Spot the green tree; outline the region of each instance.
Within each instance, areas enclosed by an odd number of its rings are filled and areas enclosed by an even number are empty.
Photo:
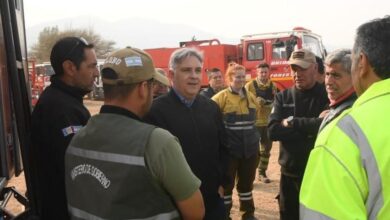
[[[31,47],[31,51],[30,55],[35,58],[39,62],[44,62],[50,60],[50,53],[52,48],[56,41],[64,37],[71,36],[84,37],[89,43],[93,43],[98,58],[105,58],[108,54],[110,52],[114,50],[115,42],[103,39],[99,34],[95,33],[92,28],[84,29],[75,29],[69,28],[61,32],[57,26],[55,27],[46,27],[39,33],[38,42]]]

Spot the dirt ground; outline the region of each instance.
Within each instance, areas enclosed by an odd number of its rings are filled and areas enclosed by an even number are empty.
[[[254,187],[253,194],[255,202],[256,211],[255,212],[255,216],[260,219],[269,220],[274,220],[279,219],[278,208],[277,202],[275,198],[278,192],[280,173],[280,167],[277,162],[277,159],[279,150],[279,146],[277,142],[274,142],[273,147],[271,153],[270,164],[267,173],[272,182],[268,184],[261,183],[256,179],[254,183]],[[9,181],[8,186],[14,186],[19,192],[25,193],[25,182],[23,174],[18,177],[14,177]],[[233,198],[233,208],[231,212],[231,216],[233,220],[240,220],[239,204],[238,197],[235,191]],[[97,101],[93,101],[85,100],[85,103],[92,115],[96,114],[99,110],[103,102]],[[15,199],[11,199],[7,206],[7,210],[11,210],[15,214],[22,212],[23,208]]]

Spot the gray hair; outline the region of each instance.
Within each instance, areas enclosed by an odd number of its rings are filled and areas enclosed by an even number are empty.
[[[192,56],[196,57],[203,65],[203,53],[197,49],[193,48],[189,48],[185,47],[186,48],[180,48],[173,52],[170,58],[169,65],[169,69],[173,71],[179,63],[180,64],[185,59]]]
[[[351,72],[351,50],[349,49],[338,49],[328,54],[325,60],[325,64],[328,66],[333,64],[340,63],[342,66],[344,71],[345,71],[350,74]]]
[[[370,64],[379,78],[384,79],[390,78],[390,46],[389,42],[390,36],[390,16],[388,15],[383,18],[379,19],[375,19],[359,26],[357,30],[353,50],[355,59],[359,53],[364,53],[366,56]]]

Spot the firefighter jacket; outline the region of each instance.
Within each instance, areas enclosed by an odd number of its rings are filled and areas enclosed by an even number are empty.
[[[390,78],[373,84],[358,98],[350,109],[346,110],[323,129],[316,140],[315,147],[311,153],[304,177],[300,195],[300,207],[301,219],[385,219],[389,219],[390,213],[390,174],[389,170],[390,160],[390,139],[388,129],[390,122],[389,112],[390,106]]]
[[[66,152],[65,163],[66,173],[65,177],[68,200],[68,208],[72,219],[179,219],[179,214],[171,198],[151,174],[145,163],[145,148],[150,135],[155,127],[126,116],[109,113],[103,113],[92,117],[86,126],[72,140]]]
[[[255,96],[244,88],[243,89],[243,96],[233,91],[230,86],[212,97],[212,100],[214,100],[220,108],[222,113],[225,126],[227,142],[230,154],[239,158],[248,158],[258,153],[260,136],[255,126],[256,116],[256,112],[258,107]]]
[[[299,90],[294,87],[284,90],[276,95],[273,109],[270,115],[268,128],[270,139],[274,141],[280,141],[279,163],[281,166],[281,172],[286,175],[302,178],[304,171],[310,152],[313,147],[322,119],[318,118],[319,114],[328,107],[329,102],[324,85],[316,83],[311,89],[305,90]],[[281,123],[283,119],[289,118],[288,117],[293,115],[292,127],[283,127]]]
[[[277,91],[277,89],[270,79],[268,82],[264,84],[260,83],[256,78],[246,84],[245,87],[247,90],[256,96],[258,103],[260,107],[258,112],[257,115],[256,126],[260,127],[267,126],[268,122],[268,118],[270,114],[273,105],[274,97]]]

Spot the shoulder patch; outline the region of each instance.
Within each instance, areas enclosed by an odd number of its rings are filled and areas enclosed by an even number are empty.
[[[68,136],[68,135],[77,133],[82,127],[81,125],[76,125],[78,126],[70,126],[62,129],[62,134],[63,132],[64,137]]]

